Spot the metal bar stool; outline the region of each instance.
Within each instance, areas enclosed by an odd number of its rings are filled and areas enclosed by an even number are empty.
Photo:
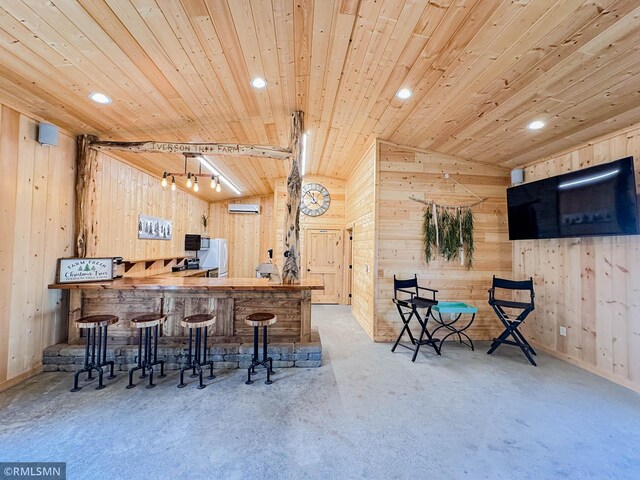
[[[136,386],[133,382],[133,373],[138,370],[142,370],[141,379],[149,377],[149,382],[146,388],[149,389],[154,388],[153,377],[154,371],[153,366],[160,364],[160,373],[159,378],[164,378],[164,361],[157,361],[157,354],[160,323],[166,319],[166,316],[161,314],[144,314],[131,319],[130,323],[134,326],[139,329],[138,352],[138,361],[137,366],[129,370],[129,383],[126,389],[131,389]],[[143,335],[144,337],[144,350],[143,347]]]
[[[248,369],[248,380],[244,383],[252,385],[251,375],[255,373],[255,367],[261,365],[265,367],[267,371],[267,379],[264,383],[268,385],[272,383],[270,375],[275,373],[273,370],[273,362],[272,358],[267,356],[267,346],[268,326],[276,323],[277,318],[274,314],[261,312],[248,315],[245,320],[245,323],[253,328],[254,348],[251,365]],[[258,339],[260,327],[263,327],[263,354],[261,362],[259,359],[259,341]]]
[[[114,371],[114,361],[106,361],[108,326],[118,322],[118,317],[113,315],[95,315],[83,317],[77,320],[76,324],[79,328],[87,330],[86,335],[84,367],[75,373],[73,390],[72,388],[70,392],[77,392],[82,388],[78,386],[79,375],[84,372],[88,372],[87,381],[93,380],[92,371],[95,370],[98,372],[99,383],[95,390],[103,389],[105,387],[103,383],[103,366],[110,365],[110,375],[106,378],[111,379],[115,378]]]
[[[183,388],[187,385],[184,382],[184,371],[192,369],[191,379],[199,376],[199,383],[198,390],[207,387],[203,382],[203,366],[209,365],[210,371],[209,380],[215,379],[213,372],[213,361],[207,359],[207,345],[208,327],[214,325],[216,321],[216,316],[209,314],[198,314],[185,317],[181,322],[181,326],[185,328],[189,329],[189,343],[187,361],[186,365],[180,369],[180,382],[177,388]],[[195,329],[195,343],[193,333]]]

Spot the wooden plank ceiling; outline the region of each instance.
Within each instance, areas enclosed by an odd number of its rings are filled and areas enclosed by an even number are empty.
[[[74,133],[93,133],[106,140],[165,140],[255,143],[288,146],[289,116],[294,109],[304,110],[309,134],[307,171],[345,179],[354,168],[365,144],[375,137],[480,161],[511,166],[520,165],[585,140],[640,121],[640,5],[635,0],[79,0],[0,0],[0,101],[35,114]],[[287,168],[284,161],[228,157],[214,159],[250,195],[271,193],[275,178],[285,176]],[[183,159],[175,155],[124,155],[125,160],[154,173],[183,169]],[[113,97],[113,103],[103,107],[88,100],[88,94],[97,90]],[[215,193],[204,187],[200,195],[212,201],[233,195],[229,192]],[[525,127],[533,119],[543,119],[549,126],[534,133]],[[250,86],[250,80],[258,75],[267,79],[268,87],[259,91]],[[401,87],[411,88],[415,94],[404,102],[394,96]]]

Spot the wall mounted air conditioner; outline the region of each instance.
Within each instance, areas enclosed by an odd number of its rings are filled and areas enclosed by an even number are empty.
[[[228,213],[249,213],[260,214],[260,205],[252,204],[228,204]]]

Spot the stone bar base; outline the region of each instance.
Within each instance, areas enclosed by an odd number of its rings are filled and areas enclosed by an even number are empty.
[[[268,353],[273,359],[273,369],[280,368],[297,367],[301,368],[320,367],[322,363],[322,347],[318,333],[313,330],[310,342],[272,343],[268,344]],[[47,372],[58,371],[77,371],[84,363],[84,345],[60,343],[46,348],[43,353],[43,371]],[[215,369],[226,369],[249,368],[253,351],[253,343],[230,343],[228,344],[215,344],[208,348],[208,359],[213,360]],[[161,338],[162,343],[158,345],[158,360],[165,360],[165,370],[177,370],[185,364],[189,345],[185,341],[178,343],[164,343]],[[107,350],[107,359],[115,361],[117,370],[126,371],[137,365],[138,345],[112,345]],[[262,345],[259,351],[262,356]]]

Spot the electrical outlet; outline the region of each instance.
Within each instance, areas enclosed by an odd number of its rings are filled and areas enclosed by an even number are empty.
[[[559,327],[560,335],[562,336],[566,336],[567,334],[566,328],[565,326],[561,326]]]

